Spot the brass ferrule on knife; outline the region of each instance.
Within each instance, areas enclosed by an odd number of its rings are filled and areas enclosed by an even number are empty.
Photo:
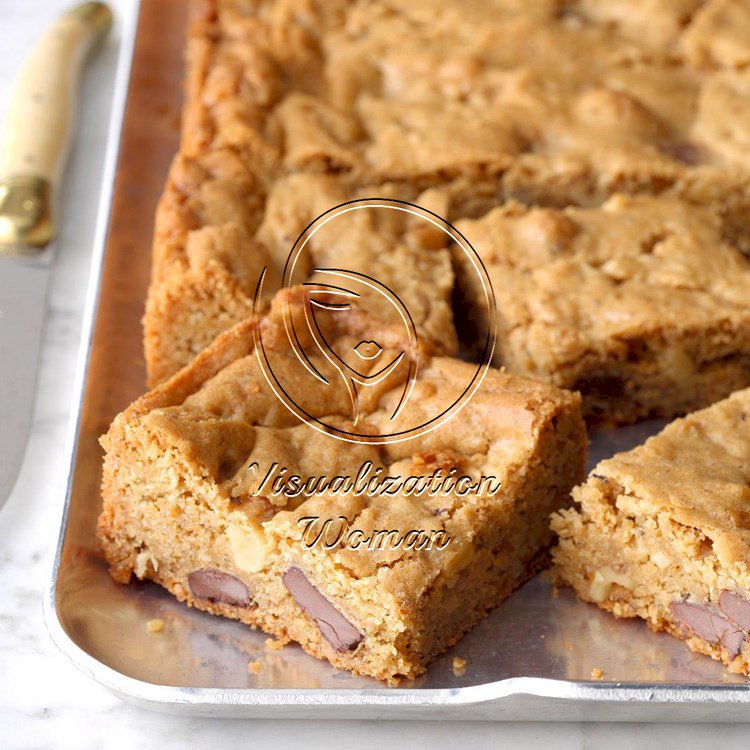
[[[50,183],[45,178],[32,175],[15,175],[0,180],[0,254],[24,255],[33,254],[49,243],[55,233],[52,215],[52,191]]]

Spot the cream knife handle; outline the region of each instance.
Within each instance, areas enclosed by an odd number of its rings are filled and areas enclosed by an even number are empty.
[[[112,23],[112,11],[102,2],[84,2],[74,7],[58,19],[43,35],[31,51],[15,83],[9,104],[8,116],[0,141],[0,255],[9,252],[8,246],[20,244],[38,247],[44,246],[54,234],[52,204],[68,151],[73,130],[79,70],[85,55],[96,42],[105,36]]]
[[[92,45],[105,35],[111,24],[112,16],[108,6],[98,2],[86,2],[76,6],[59,18],[41,37],[27,59],[16,81],[9,105],[9,111],[0,151],[0,177],[20,175],[33,175],[47,180],[53,188],[57,185],[67,153],[74,124],[78,74],[81,62]]]

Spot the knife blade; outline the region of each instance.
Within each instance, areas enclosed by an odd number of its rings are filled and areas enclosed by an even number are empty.
[[[15,83],[0,147],[0,507],[11,493],[23,459],[32,413],[39,353],[50,274],[54,258],[55,204],[74,126],[74,114],[80,67],[88,51],[105,36],[112,23],[112,12],[102,2],[84,2],[74,7],[55,21],[34,46]]]

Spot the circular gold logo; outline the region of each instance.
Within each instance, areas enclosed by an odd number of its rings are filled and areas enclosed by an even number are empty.
[[[466,238],[443,218],[417,205],[397,200],[376,198],[356,200],[338,205],[316,218],[300,233],[285,263],[281,288],[295,291],[284,299],[282,313],[286,352],[279,358],[277,340],[272,348],[264,339],[263,325],[256,327],[255,348],[263,375],[282,403],[303,422],[333,437],[351,442],[385,444],[412,438],[439,427],[457,413],[479,388],[492,358],[495,339],[495,298],[484,264]],[[478,317],[489,323],[472,348],[476,356],[459,369],[460,381],[440,384],[419,390],[421,381],[430,378],[430,352],[436,349],[434,324],[427,342],[423,327],[431,306],[430,278],[443,272],[452,275],[446,249],[459,258],[464,272],[475,274],[481,294],[475,303],[485,308]],[[403,226],[409,226],[410,236],[431,236],[427,250],[403,238]],[[255,303],[259,306],[263,290],[263,275],[256,290]],[[437,302],[447,307],[451,300],[442,298]]]

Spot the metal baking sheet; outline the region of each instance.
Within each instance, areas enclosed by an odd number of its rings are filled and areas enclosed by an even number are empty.
[[[44,609],[52,638],[79,668],[129,701],[161,710],[208,716],[355,718],[593,720],[747,720],[750,698],[747,682],[664,634],[652,634],[641,621],[618,621],[562,591],[555,596],[543,574],[526,585],[430,668],[426,676],[397,688],[341,672],[293,647],[271,652],[264,647],[265,636],[243,625],[186,608],[154,584],[118,586],[109,578],[95,543],[95,524],[98,513],[101,454],[97,441],[116,413],[144,391],[140,320],[148,280],[153,214],[170,160],[177,147],[186,4],[183,0],[142,0],[139,20],[124,30],[106,182],[77,384],[78,402],[69,437],[69,475],[61,533]],[[638,443],[662,425],[646,423],[622,430],[601,430],[592,436],[591,463]],[[166,621],[166,631],[158,636],[147,635],[145,623],[154,617]],[[455,676],[450,665],[456,654],[469,661],[464,675]],[[258,674],[249,674],[246,664],[258,658],[265,668]],[[595,667],[604,673],[601,681],[590,680]]]

